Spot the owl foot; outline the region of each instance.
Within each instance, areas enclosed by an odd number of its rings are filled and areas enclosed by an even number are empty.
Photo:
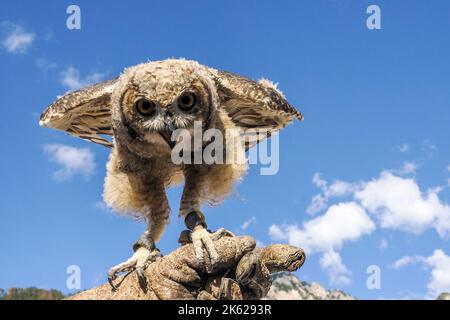
[[[204,249],[205,249],[210,259],[211,270],[216,266],[219,261],[219,256],[213,242],[214,238],[212,234],[204,227],[198,224],[191,233],[191,237],[195,253],[199,267],[205,267],[208,273],[213,271],[208,269],[210,268],[205,264],[204,253]]]
[[[204,267],[208,273],[212,272],[217,265],[220,258],[215,247],[214,242],[224,236],[234,236],[234,234],[230,232],[223,228],[221,228],[215,232],[211,233],[204,227],[198,224],[191,233],[191,237],[194,248],[195,253],[199,267]],[[210,266],[205,264],[204,253],[204,249],[205,249],[210,259]]]
[[[134,252],[133,256],[126,261],[119,264],[111,268],[108,273],[108,281],[114,292],[120,284],[116,286],[113,281],[116,279],[119,274],[125,272],[129,274],[133,271],[136,271],[137,276],[141,289],[146,293],[148,285],[147,283],[147,279],[144,272],[148,265],[162,257],[160,251],[154,247],[152,248],[145,244],[141,243],[141,239],[133,245]]]
[[[205,268],[210,274],[218,263],[220,258],[213,242],[224,236],[234,236],[232,233],[222,228],[212,234],[208,231],[204,216],[200,210],[195,210],[185,216],[185,224],[188,229],[192,230],[190,233],[185,231],[181,233],[179,243],[183,245],[187,243],[192,242],[199,268]],[[206,251],[210,260],[210,264],[205,264],[204,251]]]
[[[180,234],[178,241],[178,243],[182,246],[192,243],[192,231],[188,230],[183,230]],[[226,228],[221,228],[216,231],[211,233],[210,234],[212,240],[215,241],[223,237],[224,236],[230,237],[234,237],[235,236],[232,232],[225,229]]]

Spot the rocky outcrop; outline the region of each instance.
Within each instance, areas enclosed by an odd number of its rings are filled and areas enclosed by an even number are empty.
[[[315,282],[311,284],[300,280],[294,275],[286,272],[283,272],[272,275],[272,286],[265,299],[282,300],[355,300],[356,298],[339,290],[327,290],[319,284]]]
[[[220,257],[219,262],[214,267],[206,254],[204,264],[200,264],[195,255],[193,245],[189,243],[150,264],[145,271],[147,282],[144,288],[140,287],[135,271],[117,279],[113,288],[107,283],[103,285],[74,295],[67,299],[73,300],[132,300],[205,299],[213,300],[218,299],[239,300],[264,298],[270,289],[272,283],[271,274],[282,271],[295,271],[302,266],[305,256],[301,249],[286,244],[276,244],[261,248],[256,248],[256,241],[250,237],[244,237],[224,236],[214,242],[217,251]]]
[[[437,298],[437,300],[450,300],[450,293],[441,293]]]

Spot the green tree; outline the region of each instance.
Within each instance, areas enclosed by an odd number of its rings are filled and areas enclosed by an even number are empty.
[[[63,293],[57,290],[51,289],[53,290],[47,290],[41,289],[34,287],[28,288],[10,288],[6,294],[4,290],[0,291],[0,299],[7,300],[59,300],[65,297]]]

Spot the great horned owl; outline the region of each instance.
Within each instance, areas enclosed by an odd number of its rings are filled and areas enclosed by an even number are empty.
[[[303,120],[303,115],[290,105],[280,91],[268,80],[253,81],[235,74],[214,69],[195,62],[181,59],[150,62],[127,68],[118,78],[67,94],[58,99],[45,110],[40,119],[40,125],[65,131],[72,135],[112,148],[108,163],[104,187],[104,201],[115,210],[143,218],[147,223],[147,229],[133,247],[135,252],[129,260],[110,269],[109,278],[111,283],[119,272],[136,269],[141,285],[146,286],[143,269],[159,255],[155,245],[168,222],[170,209],[166,194],[166,188],[185,181],[180,206],[180,214],[184,219],[194,245],[195,253],[199,262],[204,263],[204,248],[209,258],[208,265],[213,267],[220,259],[211,240],[224,232],[210,233],[200,209],[203,202],[218,202],[232,191],[233,185],[246,173],[247,165],[242,163],[204,164],[174,164],[171,157],[173,147],[172,134],[176,129],[193,130],[195,121],[199,122],[203,131],[213,128],[223,132],[233,129],[265,129],[270,133],[280,130],[295,119]],[[106,140],[104,136],[113,136],[113,141]],[[205,142],[200,148],[207,147]]]

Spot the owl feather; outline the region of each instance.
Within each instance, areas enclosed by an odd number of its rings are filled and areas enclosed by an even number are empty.
[[[268,136],[290,124],[294,119],[303,120],[303,115],[286,101],[284,96],[273,83],[266,79],[257,82],[233,73],[205,67],[215,83],[220,100],[220,108],[224,109],[226,113],[236,127],[244,129],[262,129],[267,130]],[[41,115],[40,125],[64,131],[74,136],[111,148],[114,144],[104,136],[113,136],[111,120],[111,95],[118,79],[107,81],[67,94],[53,102]],[[247,149],[264,139],[257,138]]]
[[[42,114],[40,120],[40,125],[44,127],[50,127],[55,129],[64,131],[74,136],[111,148],[114,144],[101,135],[113,136],[111,121],[111,109],[110,100],[116,79],[112,80],[97,84],[87,88],[71,92],[58,99],[48,107]]]

